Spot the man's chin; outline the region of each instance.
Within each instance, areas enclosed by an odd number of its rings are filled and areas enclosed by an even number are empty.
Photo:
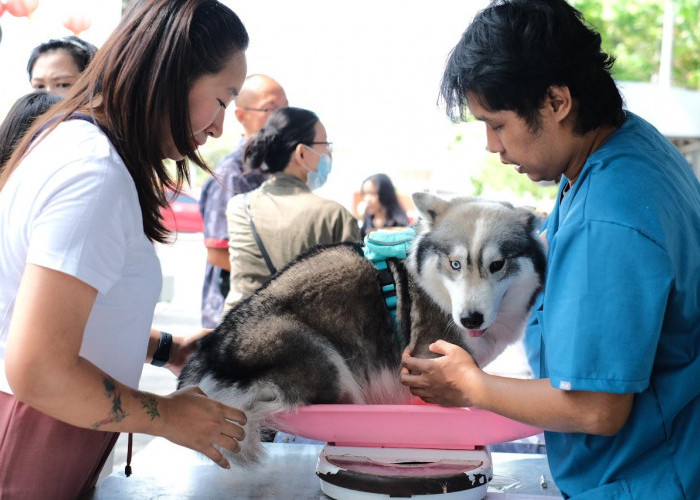
[[[521,165],[514,164],[513,167],[517,173],[526,175],[532,182],[547,184],[547,185],[551,184],[555,184],[558,182],[551,179],[547,179],[539,173],[526,171]]]
[[[525,174],[532,182],[546,184],[554,184],[555,182],[550,179],[548,179],[541,175],[537,173],[527,172],[525,172]]]

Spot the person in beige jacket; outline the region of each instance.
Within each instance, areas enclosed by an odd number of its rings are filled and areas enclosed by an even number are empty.
[[[231,286],[224,309],[224,314],[232,307],[249,296],[300,253],[319,244],[361,240],[358,222],[348,210],[338,203],[318,196],[312,191],[325,183],[332,166],[332,143],[328,141],[326,130],[316,114],[304,109],[289,107],[274,111],[263,128],[251,138],[244,151],[244,167],[253,170],[260,170],[270,174],[270,178],[254,191],[235,196],[229,201],[226,214],[229,234],[229,256],[231,267]]]

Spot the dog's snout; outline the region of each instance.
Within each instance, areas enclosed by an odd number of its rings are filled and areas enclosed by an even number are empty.
[[[477,311],[472,311],[474,312],[470,312],[468,316],[462,316],[460,319],[461,323],[464,327],[468,329],[473,330],[477,329],[483,325],[484,319],[483,314]]]

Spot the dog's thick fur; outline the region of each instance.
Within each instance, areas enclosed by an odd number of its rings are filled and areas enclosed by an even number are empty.
[[[197,384],[209,396],[245,411],[248,418],[240,454],[226,454],[233,464],[248,465],[259,461],[262,451],[258,434],[263,426],[274,425],[272,414],[309,404],[345,403],[362,404],[395,404],[408,402],[411,393],[399,382],[400,360],[403,349],[410,347],[416,357],[430,357],[429,344],[441,338],[467,349],[481,367],[489,363],[508,345],[519,339],[532,304],[544,281],[545,255],[537,234],[537,217],[533,212],[497,202],[460,198],[448,202],[422,192],[413,196],[422,217],[407,262],[390,259],[387,263],[396,284],[398,333],[394,331],[391,318],[380,289],[377,271],[356,243],[321,246],[299,256],[248,299],[229,312],[214,331],[201,340],[201,350],[193,356],[180,377],[179,386]]]

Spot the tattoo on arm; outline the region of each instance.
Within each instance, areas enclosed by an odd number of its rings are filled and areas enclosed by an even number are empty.
[[[117,390],[116,382],[110,377],[104,377],[103,383],[107,397],[111,399],[112,403],[112,407],[107,418],[92,424],[92,429],[98,430],[103,425],[110,423],[118,423],[125,419],[129,414],[123,410],[121,400],[121,395]]]
[[[146,413],[153,419],[160,416],[158,409],[158,404],[156,399],[154,395],[141,393],[134,391],[134,395],[139,399],[142,405],[146,409]]]

